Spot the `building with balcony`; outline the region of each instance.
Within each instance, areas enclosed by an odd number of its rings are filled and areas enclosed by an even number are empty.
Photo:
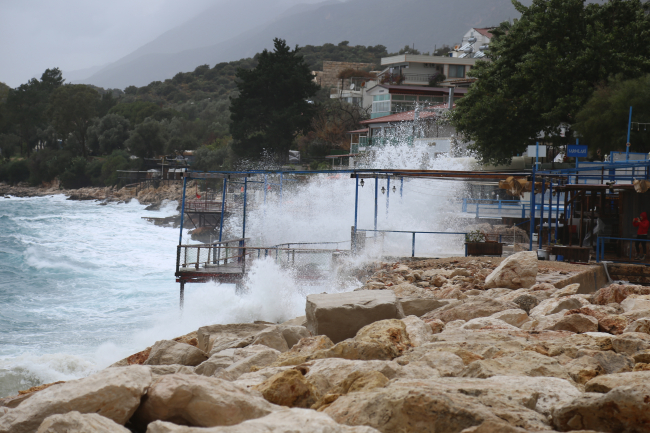
[[[449,103],[450,87],[425,87],[419,86],[397,85],[378,84],[367,91],[368,100],[372,99],[372,106],[371,119],[375,119],[381,117],[414,110],[418,106],[424,108],[436,105],[445,104]],[[465,87],[459,87],[452,90],[454,101],[464,96],[469,89]]]
[[[464,35],[461,44],[455,46],[453,50],[448,54],[455,58],[471,58],[480,59],[485,57],[485,52],[489,50],[489,44],[492,37],[491,28],[472,28]]]
[[[381,59],[382,67],[385,67],[378,76],[379,82],[386,84],[394,84],[420,86],[424,86],[428,85],[431,79],[439,75],[444,75],[446,79],[438,84],[443,87],[464,85],[465,86],[476,80],[468,78],[467,74],[474,65],[477,59],[469,58],[417,55],[405,54]]]

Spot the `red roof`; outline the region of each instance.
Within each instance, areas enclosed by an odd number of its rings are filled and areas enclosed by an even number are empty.
[[[368,125],[376,123],[399,122],[410,121],[414,121],[414,115],[415,111],[413,110],[377,118],[363,121],[359,123]],[[422,119],[436,117],[437,113],[433,111],[419,111],[419,118]],[[447,107],[446,103],[431,108],[443,108]]]
[[[474,28],[474,30],[478,32],[480,34],[486,37],[491,38],[493,37],[492,33],[490,31],[494,28]]]

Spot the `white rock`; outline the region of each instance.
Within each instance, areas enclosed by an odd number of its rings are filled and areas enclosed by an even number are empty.
[[[261,418],[279,408],[266,401],[258,392],[249,390],[227,381],[209,377],[186,375],[169,375],[162,377],[153,383],[142,403],[133,417],[133,422],[139,426],[144,426],[156,420],[167,421],[193,426],[206,427],[234,425],[249,419]]]
[[[231,381],[238,379],[242,374],[250,372],[252,367],[266,367],[276,361],[280,354],[277,350],[261,345],[253,345],[245,348],[235,350],[234,356],[236,360],[233,364],[224,369],[215,372],[213,376],[223,379]]]
[[[406,331],[412,345],[416,347],[426,343],[432,341],[434,335],[431,327],[426,323],[417,317],[415,316],[408,316],[402,320],[406,326]]]
[[[432,368],[437,369],[441,377],[454,377],[461,373],[465,367],[462,359],[458,356],[449,352],[435,352],[428,352],[417,361],[423,362]]]
[[[303,338],[307,338],[311,336],[311,334],[308,329],[304,326],[296,326],[280,325],[279,328],[281,331],[290,350],[295,345]],[[306,324],[306,317],[305,322]]]
[[[151,383],[152,379],[151,373],[147,367],[138,365],[126,367],[116,367],[103,370],[86,378],[52,386],[36,393],[0,418],[0,433],[30,433],[36,431],[45,418],[52,415],[77,411],[81,413],[96,413],[123,425],[137,409],[143,395]],[[187,374],[183,377],[192,377]]]
[[[198,348],[212,355],[214,347],[216,352],[229,348],[233,344],[241,340],[254,335],[272,325],[266,324],[247,323],[245,324],[211,325],[199,328],[197,332]],[[231,347],[236,349],[236,346]]]
[[[281,329],[277,326],[272,326],[256,334],[251,344],[256,345],[263,345],[273,349],[277,350],[282,353],[288,351],[289,347]]]
[[[627,313],[633,311],[650,310],[650,300],[645,297],[646,296],[642,297],[638,295],[631,295],[621,302],[620,304],[626,314]]]
[[[350,375],[354,372],[378,371],[389,379],[394,378],[401,367],[396,362],[375,360],[367,361],[360,361],[337,358],[314,360],[304,364],[309,370],[305,376],[317,389],[323,396],[330,389],[338,385]]]
[[[559,289],[551,295],[551,298],[559,298],[568,296],[577,295],[580,288],[580,283],[575,283],[577,284],[571,284]]]
[[[594,332],[598,332],[598,320],[592,316],[590,316],[583,314],[570,314],[572,315],[565,316],[555,323],[551,330],[564,331],[568,331],[577,333]]]
[[[519,309],[509,309],[494,314],[489,317],[501,320],[511,325],[519,328],[527,321],[530,319],[526,311]]]
[[[490,317],[482,317],[470,320],[466,323],[461,326],[460,329],[467,330],[472,330],[481,329],[487,327],[491,329],[500,329],[515,330],[519,330],[518,328],[509,324],[502,320],[497,319]]]
[[[650,318],[642,318],[635,321],[631,323],[625,328],[624,333],[636,332],[650,334]]]
[[[464,320],[462,320],[458,319],[460,320],[456,320],[446,323],[446,324],[444,328],[443,333],[456,331],[460,329],[466,323],[468,323]]]
[[[257,419],[250,420],[228,427],[221,427],[203,428],[180,426],[171,423],[159,421],[151,423],[147,429],[147,433],[379,433],[379,431],[371,427],[363,426],[348,426],[336,423],[333,419],[324,413],[306,409],[294,408],[290,409],[286,408]]]
[[[578,309],[590,304],[584,298],[578,295],[569,296],[560,298],[550,298],[543,301],[541,303],[531,310],[529,316],[532,318],[554,314],[567,310]]]
[[[116,423],[110,419],[96,414],[82,414],[76,411],[73,411],[65,414],[59,414],[50,416],[45,419],[38,429],[36,433],[130,433],[130,430]]]
[[[335,343],[354,337],[359,330],[365,326],[380,320],[389,319],[400,319],[404,317],[401,305],[392,291],[388,290],[369,290],[344,293],[308,295],[306,307],[307,325],[308,330],[314,335],[326,335]]]
[[[174,364],[190,366],[196,366],[208,359],[208,357],[206,353],[191,345],[170,340],[162,340],[156,342],[152,348],[149,357],[144,363],[146,365],[172,365]]]
[[[496,288],[496,287],[513,289],[528,288],[535,284],[538,270],[538,261],[536,252],[526,251],[511,255],[501,262],[501,264],[485,279],[485,288]]]

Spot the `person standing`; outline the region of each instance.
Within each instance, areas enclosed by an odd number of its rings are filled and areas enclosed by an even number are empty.
[[[650,227],[650,222],[647,218],[647,212],[641,212],[640,217],[633,220],[633,226],[638,227],[637,232],[636,239],[640,239],[635,242],[635,249],[637,253],[636,260],[644,260],[646,252],[646,242],[640,242],[641,239],[645,240],[648,239],[648,230]],[[642,246],[643,250],[643,255],[641,255],[640,246]]]

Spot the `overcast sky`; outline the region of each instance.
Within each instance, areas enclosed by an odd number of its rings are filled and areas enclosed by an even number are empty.
[[[0,0],[0,80],[13,88],[35,77],[39,78],[43,71],[48,68],[58,67],[64,71],[69,71],[102,65],[116,60],[155,38],[165,31],[189,19],[220,0],[131,0],[56,0]]]

